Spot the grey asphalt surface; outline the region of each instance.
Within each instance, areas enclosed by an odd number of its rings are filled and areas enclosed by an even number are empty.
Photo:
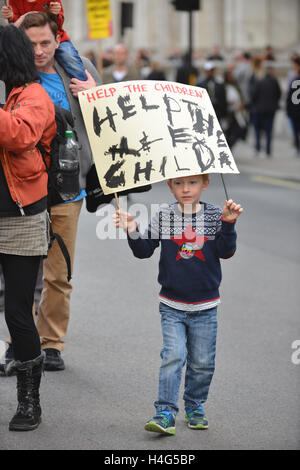
[[[300,449],[300,366],[292,362],[292,343],[300,338],[299,309],[299,278],[300,272],[299,233],[299,160],[288,158],[288,145],[285,141],[286,159],[276,153],[272,162],[262,160],[255,162],[242,144],[237,149],[240,156],[236,157],[241,175],[224,175],[230,196],[243,204],[245,212],[238,222],[238,250],[233,259],[223,261],[222,303],[219,309],[219,324],[216,369],[208,401],[205,407],[210,426],[208,431],[190,431],[185,424],[181,389],[175,436],[165,437],[143,431],[144,422],[154,414],[153,402],[156,398],[160,362],[161,336],[157,296],[159,288],[157,281],[158,251],[150,260],[134,259],[124,239],[100,240],[95,234],[108,227],[103,217],[82,210],[79,226],[71,308],[72,312],[64,358],[67,370],[60,372],[46,372],[41,384],[43,421],[38,430],[27,433],[8,432],[8,423],[16,408],[15,379],[0,377],[0,449],[61,449],[142,450],[267,449]],[[164,182],[153,186],[152,192],[132,196],[128,204],[171,202],[172,197]],[[220,177],[215,175],[203,199],[221,205],[225,199]],[[4,339],[7,333],[4,321],[0,313],[0,338]],[[286,171],[283,179],[277,179],[282,173],[281,164]]]

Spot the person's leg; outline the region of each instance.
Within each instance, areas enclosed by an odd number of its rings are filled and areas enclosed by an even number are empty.
[[[4,311],[4,293],[5,287],[3,273],[2,266],[0,262],[0,312]]]
[[[185,314],[166,305],[161,303],[160,306],[162,332],[163,336],[163,348],[161,352],[162,361],[160,369],[158,399],[154,404],[157,412],[164,411],[169,411],[176,415],[178,411],[178,396],[181,379],[182,369],[186,360],[186,328],[184,322],[185,318]]]
[[[299,156],[300,154],[300,120],[292,120],[293,124],[294,132],[295,141],[294,139],[295,145],[295,147],[297,156]]]
[[[207,400],[209,389],[215,368],[216,341],[217,335],[217,308],[213,308],[195,313],[190,313],[189,318],[189,322],[187,336],[187,363],[185,379],[184,398],[186,411],[194,410]]]
[[[293,140],[293,145],[297,150],[299,146],[299,142],[297,143],[298,138],[296,129],[294,121],[291,117],[288,116],[287,118],[291,129]]]
[[[78,52],[70,41],[65,41],[61,43],[55,53],[55,57],[57,61],[64,69],[68,73],[73,77],[78,79],[82,81],[86,81],[87,79],[84,66]]]
[[[70,316],[70,298],[72,289],[72,285],[67,279],[67,265],[60,249],[56,241],[48,252],[48,256],[44,261],[43,271],[44,275],[43,279],[44,283],[41,300],[38,313],[37,327],[41,338],[43,349],[49,348],[53,348],[59,351],[63,350],[65,345],[63,338],[66,334]],[[53,232],[57,233],[63,238],[69,253],[71,261],[71,266],[73,271],[75,245],[79,215],[82,205],[82,200],[76,202],[58,205],[51,208],[51,216]]]
[[[43,356],[41,352],[40,339],[34,321],[32,314],[32,308],[36,281],[40,260],[40,256],[21,256],[1,254],[5,283],[5,317],[12,340],[14,352],[14,360],[8,365],[14,369],[17,375],[17,391],[18,405],[17,410],[9,424],[10,431],[28,431],[37,428],[41,420],[41,412],[39,391],[42,372]]]
[[[266,135],[266,153],[268,157],[271,157],[271,150],[272,136],[274,117],[274,113],[269,113],[264,116],[264,127]]]
[[[259,114],[257,113],[253,113],[252,117],[252,121],[254,129],[255,137],[255,148],[256,152],[260,152],[261,144],[260,146],[261,128],[261,119]]]
[[[14,355],[14,359],[18,361],[29,361],[39,356],[41,352],[39,335],[35,325],[32,313],[32,309],[35,285],[40,261],[40,256],[25,256],[7,255],[1,254],[5,284],[5,318],[12,340]]]
[[[162,363],[160,369],[158,399],[154,404],[156,411],[155,416],[146,423],[144,429],[148,431],[170,435],[174,435],[176,431],[175,424],[175,417],[178,411],[178,396],[182,371],[186,358],[186,334],[184,321],[185,317],[184,312],[176,310],[161,303],[160,306],[162,332],[163,336],[163,348],[161,352]]]
[[[15,360],[12,342],[11,338],[9,337],[6,341],[6,342],[8,346],[3,359],[2,363],[0,363],[0,372],[2,372],[6,375],[15,375],[15,371],[13,367],[12,361],[14,361]],[[36,312],[35,303],[34,301],[32,308],[33,321],[35,324]],[[41,257],[40,264],[41,265],[43,261]]]
[[[33,305],[34,315],[36,311],[37,313],[38,311],[39,305],[43,288],[43,259],[41,259],[38,272],[37,280],[35,288],[34,299],[34,307]]]

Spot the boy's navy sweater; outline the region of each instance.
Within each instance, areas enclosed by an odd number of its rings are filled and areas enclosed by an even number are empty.
[[[207,203],[201,203],[201,210],[195,214],[183,214],[180,210],[177,203],[162,205],[152,220],[143,236],[137,231],[128,235],[128,244],[137,258],[147,258],[151,256],[156,248],[161,244],[161,250],[158,281],[161,285],[160,296],[173,301],[188,304],[202,304],[219,299],[219,288],[222,276],[220,258],[230,258],[236,250],[236,238],[235,223],[229,223],[221,220],[222,212],[221,208]]]

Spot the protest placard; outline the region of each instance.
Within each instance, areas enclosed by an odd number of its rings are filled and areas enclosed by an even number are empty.
[[[108,38],[112,33],[112,20],[110,4],[110,0],[87,0],[86,4],[87,14],[87,18],[89,34],[89,39]]]
[[[103,85],[79,93],[79,100],[85,123],[99,178],[104,194],[117,192],[171,178],[204,173],[239,173],[217,118],[206,90],[202,88],[170,82],[141,80]]]

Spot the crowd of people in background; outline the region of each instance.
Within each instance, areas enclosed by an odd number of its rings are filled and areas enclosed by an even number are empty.
[[[221,53],[219,47],[214,46],[208,54],[201,54],[195,50],[192,61],[188,52],[182,54],[177,50],[168,57],[167,66],[153,59],[152,55],[149,51],[142,49],[138,50],[134,58],[129,59],[129,52],[124,44],[120,44],[102,54],[101,66],[104,83],[136,79],[161,80],[169,80],[185,84],[194,85],[206,88],[208,92],[227,139],[228,144],[232,149],[239,140],[245,140],[249,134],[248,129],[252,127],[254,135],[253,157],[272,157],[272,141],[275,115],[280,108],[286,112],[293,143],[293,154],[300,157],[300,111],[292,99],[295,88],[295,82],[300,76],[300,56],[294,52],[291,57],[291,65],[284,82],[279,76],[276,64],[276,56],[271,46],[267,46],[262,52],[253,54],[247,51],[241,51],[235,54],[230,60]],[[99,62],[94,54],[90,53],[89,57],[99,69]],[[261,145],[263,135],[265,144]]]

